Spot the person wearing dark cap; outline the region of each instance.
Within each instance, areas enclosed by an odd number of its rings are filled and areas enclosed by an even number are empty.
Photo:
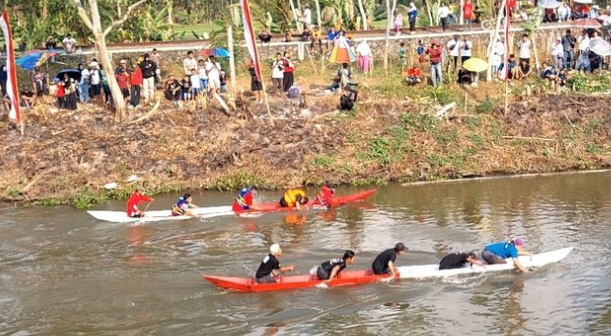
[[[386,250],[378,255],[375,259],[372,264],[372,269],[374,274],[378,275],[389,274],[389,279],[394,279],[397,274],[397,270],[394,264],[396,257],[404,254],[407,249],[403,243],[398,242],[394,248]]]
[[[330,181],[326,181],[324,185],[321,189],[315,200],[315,204],[319,204],[324,205],[330,207],[331,200],[335,192],[334,184]]]
[[[155,81],[157,66],[150,58],[150,54],[146,53],[143,58],[143,60],[140,64],[140,68],[142,72],[143,82],[143,97],[146,103],[152,104],[154,98],[155,88]]]
[[[482,258],[489,264],[502,264],[507,263],[506,258],[513,258],[514,267],[521,272],[526,272],[526,269],[522,265],[518,259],[518,256],[531,256],[532,253],[525,251],[523,247],[523,241],[519,236],[508,241],[498,242],[487,245],[482,253]]]

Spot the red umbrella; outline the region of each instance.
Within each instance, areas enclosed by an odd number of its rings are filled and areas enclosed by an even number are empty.
[[[222,48],[207,48],[209,49],[204,49],[199,52],[199,55],[205,57],[211,56],[211,55],[215,57],[229,57],[229,52]]]
[[[574,21],[573,24],[574,27],[586,29],[587,28],[600,28],[602,25],[595,19],[587,19],[583,18],[585,19],[579,19]]]

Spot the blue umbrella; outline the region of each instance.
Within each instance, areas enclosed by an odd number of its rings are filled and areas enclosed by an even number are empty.
[[[59,53],[58,51],[44,50],[33,50],[26,52],[23,56],[16,60],[16,64],[20,67],[25,70],[33,70],[37,66],[41,65],[43,63],[49,58],[58,55]]]
[[[201,51],[200,51],[199,55],[204,57],[211,56],[211,55],[215,57],[228,57],[230,56],[228,51],[222,48],[208,48]]]

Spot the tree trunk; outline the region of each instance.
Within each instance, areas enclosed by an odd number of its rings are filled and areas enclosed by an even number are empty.
[[[42,18],[46,18],[48,15],[48,0],[42,0],[41,3],[41,16]]]
[[[95,44],[99,54],[99,60],[103,68],[107,78],[115,109],[115,120],[120,122],[126,119],[127,115],[126,105],[121,91],[114,75],[114,68],[107,48],[105,38],[100,30],[100,34],[95,34]]]
[[[167,22],[167,24],[171,26],[175,24],[173,20],[173,7],[174,5],[173,0],[167,0],[166,4],[168,13]]]
[[[319,0],[315,0],[315,4],[317,13],[317,24],[320,32],[321,31],[322,33],[321,17],[321,13]]]
[[[487,70],[487,81],[492,81],[492,71],[490,65],[492,62],[493,52],[494,46],[496,43],[496,37],[499,36],[499,32],[501,24],[503,17],[503,11],[507,3],[507,0],[502,0],[501,6],[500,6],[494,31],[490,36],[490,41],[487,54],[488,58],[488,62],[489,66]],[[504,55],[505,59],[507,59],[507,55]],[[509,43],[509,41],[505,41],[505,43]],[[507,67],[506,63],[503,67]]]
[[[302,32],[301,25],[297,14],[297,10],[294,5],[293,0],[289,0],[289,3],[292,14],[293,12],[293,17],[295,21],[297,32],[297,33],[301,34]]]
[[[393,19],[392,13],[391,10],[390,0],[386,0],[387,22],[386,32],[385,37],[385,43],[384,54],[383,67],[386,74],[388,71],[389,61],[388,56],[389,58],[389,39],[391,27]],[[397,0],[392,0],[395,1]]]
[[[360,13],[362,18],[363,30],[368,30],[367,16],[364,8],[362,0],[357,0]]]
[[[459,13],[460,17],[459,20],[459,24],[462,25],[464,24],[464,14],[463,12],[464,0],[460,0],[460,6]]]
[[[429,19],[429,26],[431,26],[435,25],[434,21],[433,20],[432,10],[431,5],[429,0],[425,0],[425,3],[427,8],[427,12]]]
[[[233,26],[230,22],[227,26],[227,31],[228,49],[229,55],[230,77],[230,87],[232,97],[236,97],[237,90],[236,85],[236,70],[234,52],[233,28]]]

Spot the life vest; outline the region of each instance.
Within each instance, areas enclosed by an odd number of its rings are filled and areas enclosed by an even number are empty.
[[[246,200],[247,195],[251,194],[251,189],[247,188],[243,188],[238,195],[235,200],[235,201],[239,207],[240,207],[244,210],[248,210],[249,209],[249,205]]]
[[[285,192],[285,193],[283,197],[284,200],[287,205],[287,207],[294,207],[297,201],[297,196],[301,196],[302,199],[306,197],[306,192],[300,189],[290,189]]]
[[[185,210],[183,207],[189,208],[189,202],[185,199],[182,197],[180,197],[177,203],[173,205],[172,210],[172,215],[174,216],[178,216],[183,215],[185,214]]]
[[[328,199],[329,201],[333,194],[333,189],[330,188],[325,185],[321,189],[317,196],[316,201],[318,203],[322,205],[328,205]]]

